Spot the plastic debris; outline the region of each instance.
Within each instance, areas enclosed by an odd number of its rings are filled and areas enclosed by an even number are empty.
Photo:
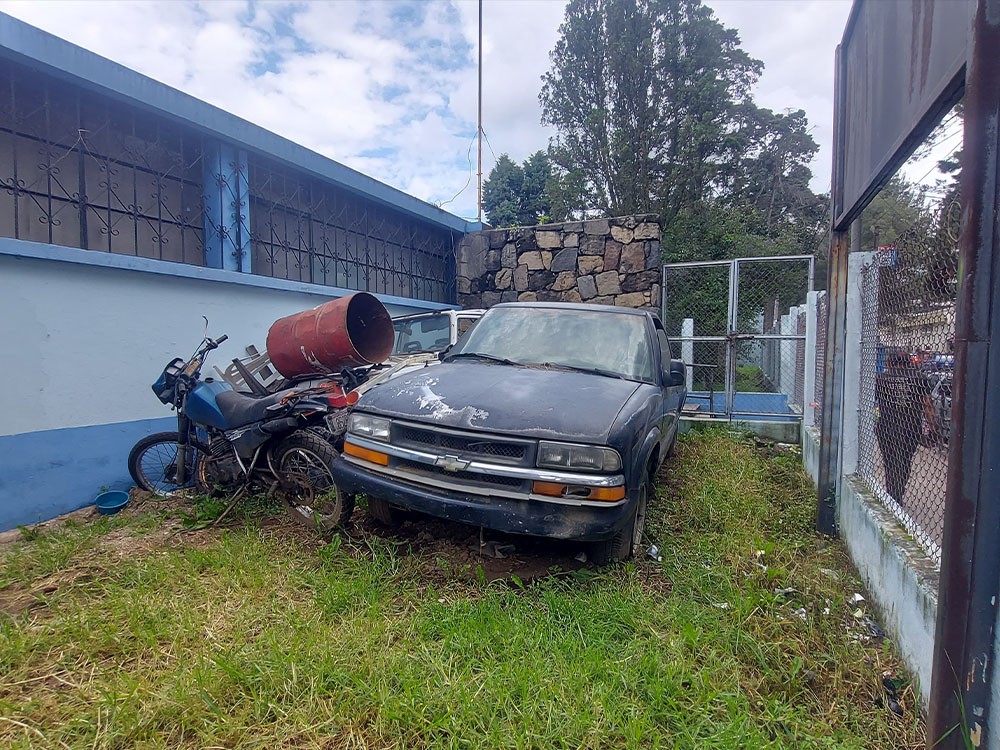
[[[575,555],[574,559],[582,563],[586,563],[588,558],[585,551],[581,551],[576,555]]]
[[[890,672],[886,673],[883,677],[882,683],[886,696],[885,702],[888,708],[896,715],[902,717],[904,714],[903,708],[898,699],[898,687]]]
[[[902,717],[904,714],[903,708],[896,698],[892,696],[888,696],[886,700],[888,706],[891,711],[898,716]]]
[[[855,593],[850,599],[851,603],[857,604],[866,601],[865,597],[859,593]]]
[[[885,637],[885,632],[872,618],[865,616],[867,617],[862,618],[862,622],[868,630],[872,637],[880,639]]]
[[[729,610],[731,605],[727,602],[723,602],[721,603],[715,603],[713,606],[722,610]]]
[[[800,608],[792,610],[792,614],[799,618],[804,622],[807,622],[807,611],[803,608]]]
[[[853,612],[853,616],[858,619],[860,619],[864,617],[864,613],[862,609],[859,608]]]
[[[663,559],[657,546],[652,544],[647,551],[647,555],[652,559],[658,561],[662,561]]]
[[[786,588],[775,588],[774,592],[776,596],[788,596],[799,593],[798,590],[792,587]]]

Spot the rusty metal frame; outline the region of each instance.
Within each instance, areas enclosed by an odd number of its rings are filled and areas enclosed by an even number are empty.
[[[1000,166],[1000,57],[1000,0],[980,0],[974,18],[971,51],[966,73],[965,126],[960,189],[962,216],[959,244],[959,285],[956,303],[955,363],[952,438],[950,446],[931,698],[928,710],[927,744],[942,749],[1000,746],[999,705],[994,705],[997,646],[997,619],[1000,596],[1000,436],[1000,347],[991,347],[992,335],[1000,333]]]
[[[837,486],[840,472],[839,449],[842,436],[847,257],[851,249],[848,231],[865,206],[953,104],[965,95],[965,135],[961,174],[962,224],[959,245],[959,285],[956,303],[955,374],[952,438],[949,449],[948,477],[931,694],[928,708],[927,745],[938,750],[1000,746],[1000,699],[994,702],[998,640],[997,626],[1000,597],[1000,409],[1000,348],[991,347],[993,332],[1000,332],[1000,77],[1000,0],[976,0],[970,45],[951,77],[932,92],[895,148],[877,155],[878,168],[851,205],[843,205],[845,163],[854,156],[845,150],[846,69],[843,51],[865,0],[856,0],[836,61],[833,182],[832,187],[833,214],[828,289],[829,306],[817,523],[822,532],[835,533]],[[925,39],[933,38],[932,29],[924,29]],[[949,46],[942,54],[957,51]]]

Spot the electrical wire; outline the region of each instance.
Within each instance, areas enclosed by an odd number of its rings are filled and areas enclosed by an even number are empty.
[[[919,186],[932,172],[939,169],[940,162],[949,160],[957,154],[957,152],[963,147],[960,145],[954,149],[945,157],[941,159],[936,159],[934,163],[928,171],[921,177],[913,182]],[[962,135],[962,131],[958,131],[950,136],[946,139],[942,139],[937,145],[943,144],[945,140],[949,140],[956,135]]]
[[[470,142],[468,152],[469,176],[465,184],[451,199],[438,203],[437,206],[442,207],[456,200],[468,187],[471,183],[472,178],[475,172],[473,168],[471,157],[472,146],[475,145],[478,136],[478,132]]]
[[[492,145],[486,132],[483,128],[483,135],[486,140],[488,146],[490,150],[490,152],[494,159],[494,164],[498,161],[497,157],[492,147]]]

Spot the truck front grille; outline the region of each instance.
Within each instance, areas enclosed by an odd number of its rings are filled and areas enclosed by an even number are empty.
[[[531,452],[532,443],[528,441],[518,441],[497,437],[447,431],[441,431],[397,423],[393,425],[392,444],[442,455],[455,455],[468,459],[480,459],[487,457],[493,462],[524,466],[532,457]]]

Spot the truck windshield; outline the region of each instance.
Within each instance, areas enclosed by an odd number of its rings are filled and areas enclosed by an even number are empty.
[[[392,355],[404,355],[422,352],[434,352],[443,351],[451,342],[450,316],[446,313],[428,315],[409,319],[405,318],[393,320],[393,325],[395,333],[395,339]]]
[[[479,353],[525,365],[552,365],[605,371],[629,379],[649,382],[653,380],[653,365],[645,318],[636,315],[547,308],[500,308],[491,309],[456,347],[453,354]]]

